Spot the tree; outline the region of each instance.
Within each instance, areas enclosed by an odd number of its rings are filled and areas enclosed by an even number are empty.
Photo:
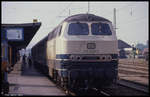
[[[147,48],[147,46],[141,43],[138,43],[135,47],[143,51],[145,49],[143,48]]]

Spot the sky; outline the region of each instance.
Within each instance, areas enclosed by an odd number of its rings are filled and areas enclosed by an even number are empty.
[[[42,23],[41,27],[40,28],[27,47],[27,48],[31,48],[34,45],[44,37],[50,32],[62,21],[69,16],[81,13],[87,13],[88,11],[88,2],[72,2],[74,1],[66,2],[53,2],[47,2],[26,2],[20,1],[22,2],[14,1],[13,2],[7,1],[8,2],[4,1],[1,3],[2,10],[1,21],[2,19],[2,24],[7,24],[7,23],[11,24],[24,23],[32,23],[34,18],[35,19]],[[149,17],[148,19],[149,13],[149,9],[148,11],[149,6],[148,2],[144,2],[140,1],[136,2],[137,1],[127,2],[119,2],[115,1],[111,2],[97,2],[99,1],[94,2],[90,1],[89,4],[89,13],[97,15],[105,18],[110,20],[113,24],[114,8],[116,8],[116,23],[117,31],[116,29],[117,38],[122,40],[130,44],[131,45],[136,45],[137,43],[141,43],[146,44],[149,39],[148,34],[149,36],[149,25],[148,27],[149,21]]]

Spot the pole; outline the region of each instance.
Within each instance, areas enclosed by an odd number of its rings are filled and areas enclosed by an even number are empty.
[[[88,14],[90,11],[90,5],[88,0]]]
[[[116,8],[114,8],[114,27],[116,33]]]
[[[69,10],[69,17],[70,15],[70,8]]]

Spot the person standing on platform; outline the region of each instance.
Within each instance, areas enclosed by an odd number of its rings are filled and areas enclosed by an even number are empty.
[[[29,68],[32,68],[32,59],[30,53],[28,59],[29,64]]]
[[[22,63],[22,70],[25,70],[26,68],[26,57],[24,53]]]

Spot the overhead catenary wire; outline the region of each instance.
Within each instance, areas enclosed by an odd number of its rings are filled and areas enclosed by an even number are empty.
[[[61,15],[72,3],[72,2],[68,4],[69,5],[65,7],[57,16]],[[47,27],[43,28],[43,30],[46,30],[52,28],[53,27]],[[59,19],[54,19],[54,21],[52,21],[52,25],[54,22],[55,21]],[[29,44],[28,47],[30,44],[29,42]],[[56,16],[55,18],[57,18]],[[51,30],[52,30],[53,29],[51,29]],[[38,41],[37,40],[37,42],[38,42]]]
[[[133,20],[125,22],[123,23],[125,24],[121,24],[126,26],[121,27],[123,28],[130,25],[126,25],[129,24],[129,23],[132,24],[130,23],[140,22],[145,19],[146,16],[138,18],[137,18]]]
[[[86,13],[90,13],[90,2],[88,0],[88,12]]]
[[[59,16],[64,12],[65,12],[65,10],[69,8],[72,4],[74,2],[72,2],[68,4],[69,5],[65,7],[60,13],[61,14],[56,15]]]
[[[53,19],[52,23],[53,25],[56,20],[58,21],[58,16],[60,20],[61,15],[60,17],[60,15],[64,12],[65,12],[65,10],[69,8],[72,4],[74,2],[70,2],[63,10],[59,12],[59,14],[54,18],[56,19]],[[48,29],[48,27],[45,28]]]
[[[109,13],[114,11],[112,9],[110,10],[105,11],[107,10],[101,12],[104,13],[102,14],[109,16],[113,15]],[[116,8],[116,12],[121,11],[119,10],[124,10],[126,6],[127,7],[132,5],[133,4],[129,4],[122,7],[118,8]],[[91,6],[92,6],[92,5],[91,4]]]
[[[125,23],[123,24],[128,24],[135,21],[137,22],[137,20],[141,21],[141,18],[143,20],[146,16],[138,18],[137,18],[133,20],[123,22]],[[116,8],[116,12],[117,12],[121,10],[125,10],[126,7],[133,5],[134,4],[129,4],[127,5],[126,5],[120,8]],[[112,14],[109,13],[110,11],[105,12],[110,14],[109,15],[110,16]],[[133,10],[131,9],[132,12],[129,13],[132,14],[133,14]],[[116,25],[118,25],[122,22],[120,22]],[[104,15],[107,15],[108,16],[107,14]],[[133,15],[131,15],[131,16],[132,16]]]

